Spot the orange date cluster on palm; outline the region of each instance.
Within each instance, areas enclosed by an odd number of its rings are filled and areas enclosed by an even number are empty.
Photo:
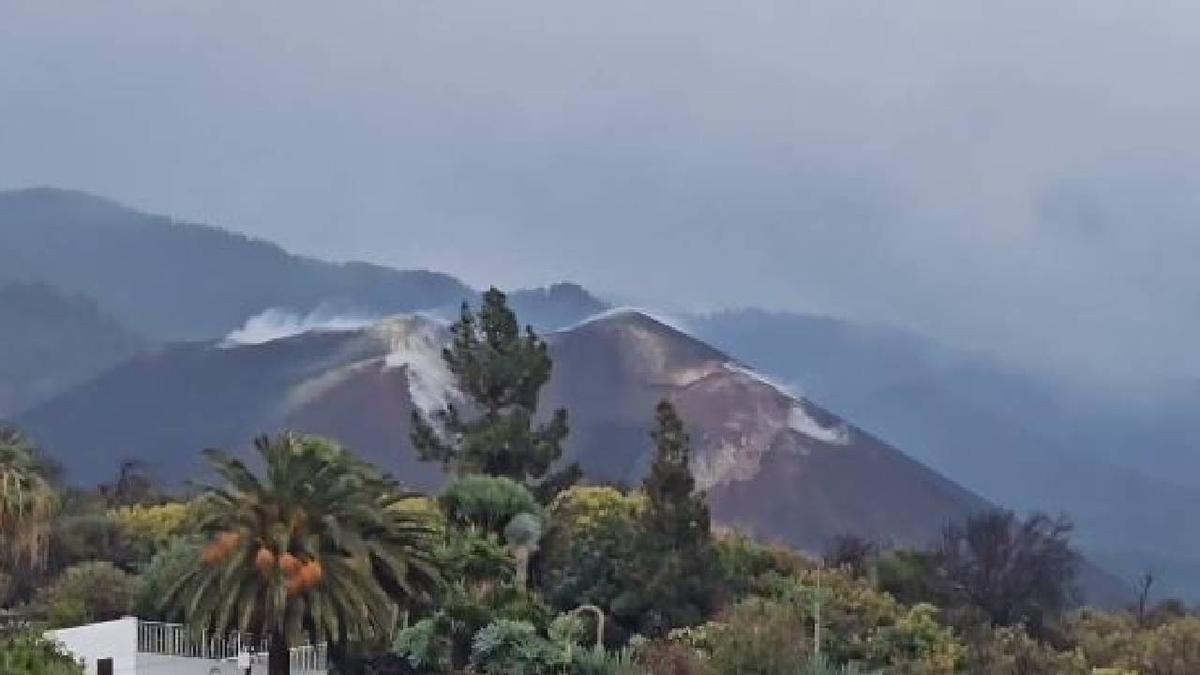
[[[283,576],[286,589],[289,595],[299,594],[321,583],[324,576],[323,565],[314,557],[308,556],[304,559],[290,552],[285,552],[278,555],[266,545],[260,545],[253,559],[254,565],[261,575],[268,578],[277,566]],[[230,555],[244,541],[242,533],[230,531],[218,534],[201,552],[202,559],[208,564],[215,565],[224,562]]]
[[[231,531],[218,534],[201,552],[201,557],[207,564],[217,564],[222,562],[242,543],[242,536],[240,532]]]
[[[316,558],[310,557],[304,560],[290,552],[285,552],[277,556],[267,548],[263,547],[259,550],[256,560],[256,565],[264,575],[269,575],[276,563],[284,577],[287,591],[289,595],[295,595],[303,592],[317,585],[322,581],[324,574],[323,566]]]

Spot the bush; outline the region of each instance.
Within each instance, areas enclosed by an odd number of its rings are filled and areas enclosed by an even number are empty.
[[[632,652],[628,648],[615,651],[608,651],[601,647],[594,647],[590,649],[580,649],[572,651],[571,668],[574,675],[640,675],[641,671],[634,662]]]
[[[34,634],[21,634],[0,638],[0,672],[4,675],[83,675],[83,669],[66,653],[56,644]]]
[[[811,650],[811,624],[808,619],[808,613],[794,603],[751,598],[739,603],[720,618],[719,623],[711,624],[706,636],[707,648],[712,669],[717,675],[802,675]]]
[[[82,512],[63,516],[56,525],[52,550],[52,562],[58,566],[68,566],[92,560],[108,560],[125,570],[133,570],[148,562],[154,550],[147,544],[127,535],[119,523],[104,512]]]
[[[392,646],[392,653],[405,659],[412,669],[418,672],[443,672],[451,668],[452,645],[445,619],[439,617],[424,619],[398,632]]]
[[[449,520],[462,526],[473,525],[494,533],[500,533],[503,527],[520,513],[540,513],[540,508],[534,497],[525,486],[509,478],[483,475],[470,475],[459,479],[447,487],[440,500]]]
[[[669,640],[656,640],[639,647],[636,652],[636,661],[645,675],[713,675],[712,671],[697,650],[680,642]]]
[[[992,629],[983,629],[984,633],[968,641],[970,648],[968,662],[968,672],[979,675],[1042,675],[1088,675],[1090,670],[1081,651],[1059,651],[1032,638],[1021,627],[1000,627]]]
[[[139,579],[122,571],[109,562],[86,562],[67,568],[39,595],[40,604],[44,606],[53,627],[61,627],[70,623],[112,620],[129,614],[139,588]]]
[[[629,590],[635,590],[627,569],[635,553],[640,534],[638,520],[645,507],[645,498],[637,493],[627,495],[611,487],[574,486],[559,494],[549,508],[549,527],[541,543],[541,576],[542,586],[551,604],[562,610],[570,610],[582,604],[594,604],[608,611],[616,598]]]
[[[570,663],[567,650],[540,636],[535,626],[528,622],[500,619],[489,624],[479,631],[473,639],[471,661],[476,670],[491,675],[537,675],[555,673]]]
[[[191,505],[179,502],[170,502],[160,505],[135,505],[120,507],[110,510],[108,515],[118,526],[125,536],[152,551],[158,551],[166,547],[175,536],[182,534],[194,522],[195,510]]]
[[[795,551],[781,545],[763,543],[742,532],[733,531],[720,533],[713,542],[716,556],[726,587],[738,598],[751,594],[768,593],[770,588],[778,585],[780,580],[814,566],[812,562]]]

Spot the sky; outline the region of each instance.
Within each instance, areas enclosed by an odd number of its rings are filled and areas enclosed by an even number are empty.
[[[632,303],[691,310],[750,305],[891,323],[1050,371],[1134,380],[1198,376],[1200,210],[1200,6],[1193,2],[1026,1],[992,2],[609,0],[605,2],[390,0],[356,2],[173,0],[122,1],[0,0],[0,188],[49,185],[87,190],[137,207],[269,238],[301,254],[448,271],[475,285],[531,286],[568,278]]]

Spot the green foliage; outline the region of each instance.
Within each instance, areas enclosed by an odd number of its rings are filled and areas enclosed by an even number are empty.
[[[118,522],[107,513],[95,509],[93,503],[69,504],[69,511],[62,514],[54,526],[51,557],[55,565],[64,566],[97,559],[107,560],[126,570],[134,570],[148,561],[153,554],[153,544],[127,535]]]
[[[589,644],[594,645],[595,637],[595,629],[589,626],[587,621],[577,612],[567,612],[555,616],[548,626],[547,632],[548,638],[557,643],[567,645],[582,645]]]
[[[811,653],[811,626],[808,612],[795,603],[771,601],[759,598],[750,598],[739,603],[707,629],[705,641],[713,671],[718,675],[802,675],[805,671],[804,665]]]
[[[452,646],[448,621],[443,615],[435,618],[425,618],[399,631],[392,644],[392,652],[405,659],[413,669],[424,672],[445,672],[451,668]]]
[[[542,587],[550,603],[562,610],[570,610],[582,604],[595,604],[608,611],[616,598],[630,590],[630,563],[637,549],[640,536],[640,520],[647,502],[641,493],[625,494],[611,487],[575,486],[560,493],[550,505],[548,511],[550,524],[541,546],[541,569]]]
[[[798,671],[802,675],[860,675],[870,675],[864,671],[860,670],[857,664],[836,665],[823,655],[817,655],[810,658],[806,664]],[[880,672],[874,675],[881,675]]]
[[[540,389],[550,378],[551,362],[546,343],[529,327],[523,333],[503,293],[493,287],[484,294],[481,308],[476,315],[465,302],[458,321],[451,327],[454,342],[444,353],[444,358],[459,387],[471,400],[471,410],[465,411],[453,405],[436,412],[430,421],[414,410],[412,421],[412,440],[420,458],[425,461],[436,461],[458,474],[477,473],[509,477],[524,484],[544,477],[552,464],[559,459],[568,429],[565,409],[555,410],[548,422],[535,424]]]
[[[67,568],[53,582],[39,594],[38,602],[46,608],[48,617],[54,628],[95,621],[107,621],[129,614],[139,590],[140,582],[138,578],[123,571],[106,561],[83,563]]]
[[[893,549],[881,553],[875,561],[875,568],[879,589],[889,593],[902,603],[911,604],[930,602],[944,606],[948,605],[947,590],[940,569],[940,564],[936,552],[913,549]]]
[[[472,643],[471,663],[480,672],[492,675],[538,675],[556,673],[570,663],[568,650],[539,635],[536,626],[527,622],[500,619],[487,625],[476,634]]]
[[[406,498],[393,481],[330,441],[286,432],[272,438],[262,437],[254,443],[265,467],[260,477],[240,461],[215,451],[208,454],[226,485],[207,488],[202,501],[200,528],[211,539],[191,568],[167,594],[164,608],[178,608],[194,627],[220,633],[235,629],[271,638],[271,663],[286,659],[286,646],[306,638],[342,643],[379,639],[392,633],[398,602],[408,607],[428,601],[441,582],[434,555],[435,531],[429,522],[396,505]]]
[[[200,557],[202,547],[197,537],[174,537],[152,558],[141,577],[141,583],[133,604],[133,613],[141,619],[172,621],[181,619],[177,611],[163,611],[162,600],[181,578],[185,576],[194,566],[196,560]]]
[[[525,588],[528,583],[528,573],[530,562],[530,557],[537,551],[543,530],[543,524],[540,517],[531,513],[520,513],[513,517],[504,530],[504,536],[514,557],[516,574],[515,579],[518,588]]]
[[[0,426],[0,563],[11,572],[26,570],[40,570],[45,566],[50,545],[51,522],[59,502],[57,493],[45,475],[35,449],[23,436],[10,427]]]
[[[124,536],[136,542],[141,546],[156,552],[166,547],[174,537],[184,533],[194,521],[197,515],[195,506],[187,503],[177,502],[168,502],[163,504],[149,505],[135,504],[111,509],[107,516],[114,521]]]
[[[1140,673],[1144,675],[1177,675],[1200,672],[1200,618],[1188,615],[1164,616],[1160,621],[1142,624],[1129,612],[1108,613],[1095,610],[1083,610],[1069,624],[1070,637],[1093,667]]]
[[[437,549],[437,559],[447,578],[456,580],[465,585],[473,587],[483,584],[492,585],[511,582],[515,575],[515,561],[495,534],[472,528],[450,532]]]
[[[656,426],[651,435],[655,443],[655,455],[643,487],[647,501],[631,579],[636,585],[628,584],[621,595],[613,601],[611,609],[619,617],[634,617],[640,632],[649,635],[660,635],[673,628],[702,622],[716,606],[721,588],[712,540],[710,515],[704,494],[697,492],[690,468],[690,441],[672,404],[664,399],[656,407]]]
[[[4,675],[83,675],[83,669],[67,654],[58,645],[32,633],[22,633],[14,635],[0,637],[0,672]]]
[[[716,559],[726,588],[738,598],[751,594],[763,595],[785,583],[787,578],[813,566],[812,562],[797,552],[782,545],[764,543],[742,532],[733,531],[724,533],[714,539]]]
[[[1069,546],[1071,524],[1063,519],[1054,520],[1038,513],[1022,521],[1009,511],[994,510],[968,518],[963,524],[953,524],[947,528],[937,554],[941,572],[946,582],[947,594],[952,600],[982,613],[990,624],[1005,626],[1023,625],[1037,637],[1044,637],[1046,628],[1075,598],[1074,583],[1079,564],[1079,555]]]
[[[579,649],[571,651],[571,670],[574,675],[640,675],[642,671],[634,660],[632,650],[627,648],[611,651],[606,650],[601,647],[594,647],[590,649]]]
[[[497,533],[514,517],[522,513],[536,513],[540,511],[540,507],[528,489],[523,485],[507,477],[480,475],[467,475],[456,480],[445,489],[440,500],[449,520],[461,526],[476,526]]]
[[[986,675],[1089,675],[1090,670],[1082,653],[1077,650],[1061,651],[1031,637],[1019,627],[998,627],[991,629],[983,629],[981,634],[968,639],[969,650],[967,669],[971,674]]]

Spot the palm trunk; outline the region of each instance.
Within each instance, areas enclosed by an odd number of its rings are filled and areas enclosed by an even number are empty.
[[[290,675],[290,654],[286,639],[282,633],[276,633],[271,636],[268,647],[268,671],[269,675]]]

